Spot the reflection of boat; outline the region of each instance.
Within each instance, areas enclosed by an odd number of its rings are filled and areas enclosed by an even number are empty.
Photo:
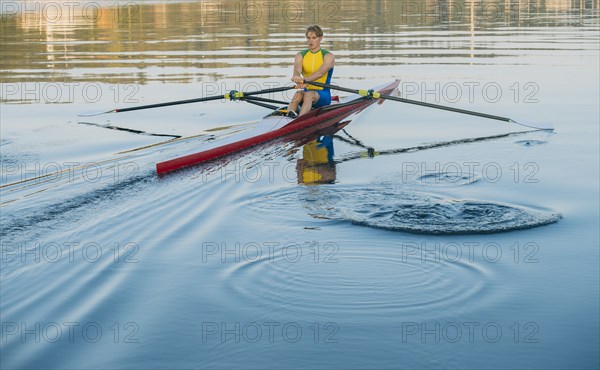
[[[259,144],[278,138],[290,136],[296,136],[306,130],[310,130],[311,132],[330,129],[341,123],[344,119],[353,114],[361,111],[375,102],[384,100],[354,94],[339,99],[338,103],[316,109],[295,119],[280,115],[277,111],[263,118],[254,128],[209,144],[200,152],[157,163],[156,170],[159,175],[185,167],[205,162],[241,151]],[[375,87],[373,91],[385,94],[391,94],[397,87],[400,81],[396,81]]]

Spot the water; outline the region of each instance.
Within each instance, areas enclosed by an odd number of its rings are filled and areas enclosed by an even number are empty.
[[[1,209],[2,262],[1,273],[2,368],[599,368],[599,196],[599,72],[598,1],[352,2],[317,3],[199,2],[98,2],[70,5],[33,2],[3,2],[1,26]],[[325,28],[324,47],[336,53],[335,83],[354,88],[367,88],[399,78],[403,97],[505,116],[524,122],[554,123],[555,132],[533,131],[523,126],[391,102],[370,107],[333,136],[334,164],[322,164],[316,145],[303,140],[276,142],[215,163],[157,178],[154,163],[207,146],[215,139],[251,128],[269,111],[245,103],[220,101],[82,118],[76,114],[287,84],[294,53],[303,48],[303,29],[314,22]]]

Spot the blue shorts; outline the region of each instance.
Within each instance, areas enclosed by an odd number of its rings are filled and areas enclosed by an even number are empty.
[[[318,101],[313,104],[312,108],[317,108],[329,105],[331,104],[331,95],[330,90],[304,90],[307,91],[313,91],[318,93],[319,97]]]

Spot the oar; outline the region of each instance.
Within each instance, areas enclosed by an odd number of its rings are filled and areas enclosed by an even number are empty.
[[[223,99],[236,100],[249,96],[285,91],[294,89],[294,85],[285,87],[274,88],[250,92],[241,92],[234,90],[228,93],[222,95],[175,101],[140,106],[124,108],[119,108],[107,111],[87,114],[80,114],[79,117],[86,117],[109,113],[116,113],[123,112],[146,109],[162,107],[176,105],[192,103],[210,101]]]
[[[418,151],[434,149],[478,142],[496,140],[514,136],[536,132],[536,130],[527,130],[489,136],[470,138],[459,139],[450,141],[438,142],[410,147],[377,151],[371,147],[364,147],[368,150],[360,152],[352,152],[341,156],[341,158],[335,160],[336,163],[340,163],[351,160],[363,158],[372,158],[376,156],[400,154],[405,153],[412,153]],[[338,139],[347,140],[337,135],[333,136]],[[538,131],[545,131],[545,129],[541,129]]]
[[[532,128],[544,130],[554,130],[551,124],[524,123],[516,121],[510,118],[504,117],[473,111],[457,108],[424,102],[383,94],[377,92],[372,90],[360,90],[341,87],[333,85],[320,83],[316,82],[304,81],[305,84],[352,93],[371,98],[378,98],[385,99],[432,108],[439,109],[486,118],[512,123]]]

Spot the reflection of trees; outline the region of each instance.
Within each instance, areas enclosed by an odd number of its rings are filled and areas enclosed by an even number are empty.
[[[151,80],[190,82],[200,79],[212,79],[221,70],[235,68],[251,71],[242,73],[268,76],[280,73],[291,64],[291,55],[303,46],[302,33],[307,24],[320,23],[326,30],[325,46],[341,52],[338,65],[397,64],[398,51],[410,50],[409,57],[426,58],[464,56],[459,52],[470,45],[457,45],[455,54],[449,53],[447,44],[437,44],[428,39],[447,36],[446,30],[470,32],[495,28],[499,26],[553,27],[594,24],[599,0],[477,0],[473,1],[455,0],[344,0],[320,2],[295,0],[277,2],[248,0],[234,2],[218,1],[154,4],[132,2],[118,7],[111,3],[104,8],[79,6],[75,8],[51,6],[43,2],[14,2],[24,7],[22,12],[5,11],[0,22],[0,74],[3,82],[43,81],[104,81],[110,83],[144,83]]]

